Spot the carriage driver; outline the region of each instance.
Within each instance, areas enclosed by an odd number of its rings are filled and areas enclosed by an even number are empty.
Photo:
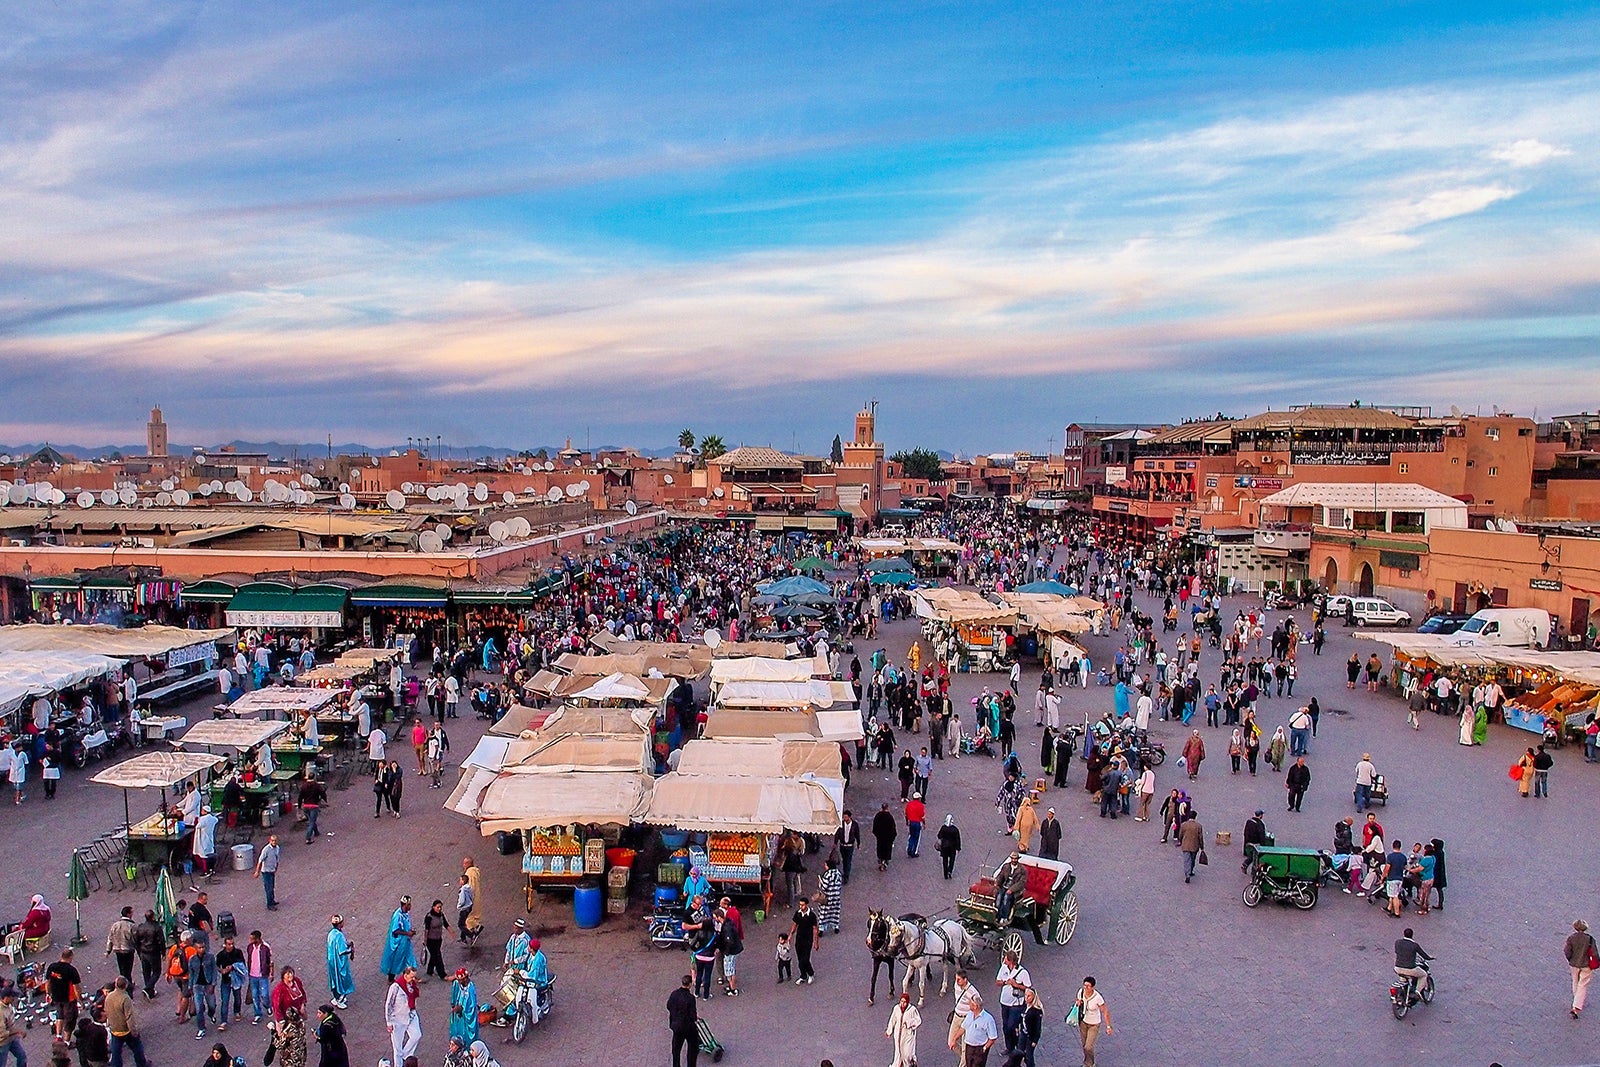
[[[998,925],[1007,926],[1011,924],[1016,904],[1025,896],[1029,869],[1020,862],[1020,853],[1014,850],[995,872],[994,880],[997,888],[996,903],[996,917]],[[1038,944],[1046,944],[1040,927],[1038,910],[1030,900],[1024,918]]]

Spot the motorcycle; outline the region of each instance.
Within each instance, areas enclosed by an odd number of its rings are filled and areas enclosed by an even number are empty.
[[[662,887],[658,891],[658,898],[654,912],[646,918],[648,938],[652,946],[659,949],[679,948],[687,950],[692,944],[691,932],[685,929],[685,913],[675,894],[663,896],[663,890],[671,887]]]
[[[1435,994],[1435,986],[1433,977],[1425,962],[1419,962],[1419,966],[1426,973],[1422,979],[1396,974],[1397,983],[1390,988],[1393,1015],[1396,1020],[1403,1019],[1410,1008],[1419,1002],[1431,1003]]]
[[[545,983],[530,982],[519,970],[512,968],[505,972],[496,1000],[500,1006],[493,1025],[503,1027],[509,1026],[511,1041],[521,1044],[531,1029],[553,1009],[555,976],[551,974]]]

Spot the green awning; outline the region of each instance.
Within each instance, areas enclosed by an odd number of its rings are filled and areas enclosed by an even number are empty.
[[[232,600],[238,590],[235,586],[227,582],[216,580],[203,580],[190,585],[184,585],[181,591],[181,599],[185,602],[226,603]]]
[[[226,621],[229,626],[247,626],[339,628],[343,626],[343,611],[347,595],[346,591],[335,587],[319,586],[296,590],[273,583],[253,583],[238,590],[227,606]]]
[[[130,592],[134,589],[131,581],[125,576],[94,576],[83,579],[82,584],[83,589],[109,590]]]
[[[38,593],[60,593],[77,592],[81,587],[80,579],[75,576],[50,576],[30,579],[31,592]]]
[[[449,597],[447,589],[397,583],[381,583],[376,585],[352,591],[349,595],[351,606],[374,607],[446,607]]]

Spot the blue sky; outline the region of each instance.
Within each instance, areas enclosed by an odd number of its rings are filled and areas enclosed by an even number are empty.
[[[425,432],[456,442],[516,445],[574,438],[659,447],[685,425],[737,441],[818,450],[873,396],[891,446],[1043,448],[1068,420],[1159,420],[1309,401],[1497,405],[1528,413],[1594,407],[1600,392],[1600,16],[1590,4],[1108,4],[12,4],[0,24],[0,370],[15,401],[0,415],[0,441],[131,442],[157,402],[180,440],[359,438],[380,445]]]

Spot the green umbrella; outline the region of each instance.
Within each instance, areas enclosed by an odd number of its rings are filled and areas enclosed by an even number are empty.
[[[75,945],[85,944],[88,940],[82,935],[78,904],[89,897],[90,891],[87,872],[80,854],[74,851],[67,875],[68,883],[67,896],[74,904],[75,934],[71,943]]]
[[[168,869],[163,865],[157,876],[155,888],[154,910],[156,921],[162,924],[170,941],[176,933],[177,905],[176,896]]]
[[[797,565],[797,569],[802,572],[822,571],[824,565],[822,559],[817,556],[813,555],[800,560]]]

